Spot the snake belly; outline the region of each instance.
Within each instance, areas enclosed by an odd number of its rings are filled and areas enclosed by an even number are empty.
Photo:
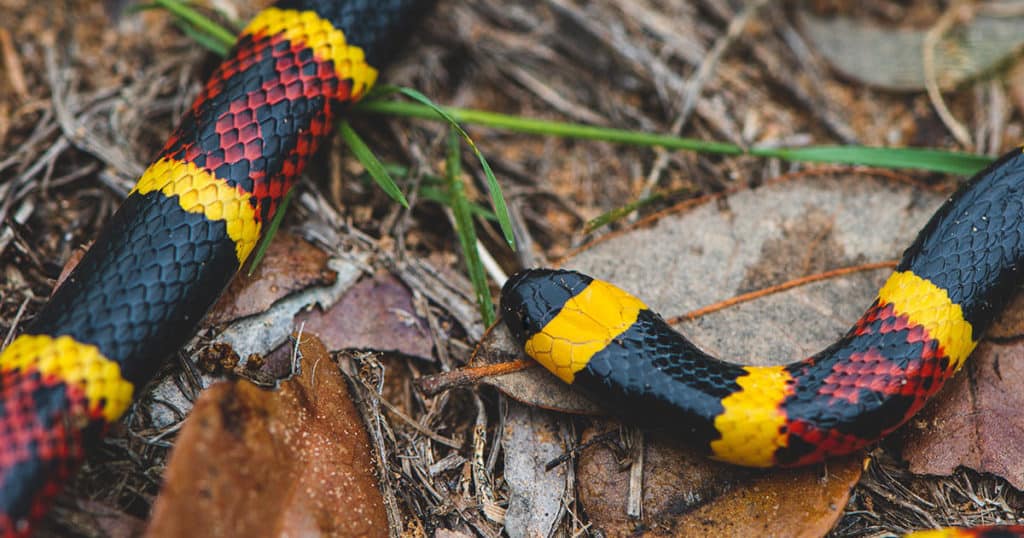
[[[876,441],[906,422],[961,366],[1021,281],[1019,268],[1024,264],[1024,155],[1018,147],[972,178],[937,211],[909,248],[866,312],[842,338],[814,356],[785,366],[747,366],[721,361],[700,350],[637,298],[608,283],[568,270],[529,270],[516,274],[502,287],[501,316],[526,353],[564,381],[588,392],[599,402],[635,420],[671,429],[714,459],[752,467],[799,466],[854,452]]]
[[[0,355],[0,536],[27,535],[84,456],[85,448],[125,412],[134,397],[171,353],[180,348],[251,252],[264,227],[339,113],[368,92],[384,64],[430,0],[284,0],[258,14],[243,31],[225,61],[215,70],[179,126],[83,258],[29,326]]]

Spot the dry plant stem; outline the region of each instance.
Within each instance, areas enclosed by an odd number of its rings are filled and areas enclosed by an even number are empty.
[[[14,213],[13,218],[14,222],[20,226],[25,224],[35,209],[35,205],[32,199],[28,199],[23,202]],[[15,236],[14,228],[9,225],[4,227],[0,233],[0,255],[2,255]]]
[[[939,117],[965,150],[972,151],[974,146],[967,128],[953,116],[946,104],[938,85],[935,64],[935,49],[938,42],[949,30],[955,22],[968,19],[972,16],[974,3],[967,0],[957,0],[946,10],[938,21],[928,31],[924,36],[922,48],[922,55],[926,89],[929,97]]]
[[[15,335],[15,330],[19,322],[24,314],[31,297],[26,297],[22,302],[17,311],[12,321],[9,329],[3,341],[0,345],[0,349],[7,347],[13,339]]]
[[[627,427],[625,432],[630,440],[631,452],[633,456],[630,467],[629,482],[629,488],[626,513],[629,517],[638,519],[643,517],[643,488],[644,454],[645,437],[643,431],[636,427]]]
[[[516,360],[474,367],[466,367],[430,376],[425,376],[416,380],[415,384],[422,393],[428,396],[432,396],[444,391],[456,388],[476,385],[480,380],[490,377],[512,373],[539,366],[535,361],[524,359]]]
[[[82,112],[80,103],[71,103],[71,96],[68,90],[70,83],[65,78],[61,69],[58,65],[55,47],[47,47],[44,54],[47,75],[51,88],[51,92],[56,119],[65,137],[78,148],[95,156],[117,169],[131,172],[137,178],[143,171],[141,167],[123,154],[117,146],[97,139],[92,132],[75,117],[75,112]],[[103,95],[97,95],[102,99]],[[128,194],[123,191],[122,195]]]
[[[754,46],[754,53],[758,60],[767,70],[774,80],[784,85],[800,101],[819,117],[826,128],[844,144],[855,145],[860,143],[856,132],[843,115],[836,110],[837,104],[827,96],[824,73],[827,69],[814,54],[802,35],[794,27],[782,8],[783,4],[776,4],[771,11],[771,22],[781,28],[780,32],[782,41],[787,45],[798,63],[799,68],[810,78],[811,82],[806,90],[794,77],[785,76],[785,70],[778,62],[769,60],[768,47]]]
[[[21,173],[10,183],[6,184],[6,189],[0,190],[0,196],[4,200],[0,205],[0,222],[5,222],[11,206],[15,201],[27,195],[28,191],[39,186],[32,184],[32,178],[41,171],[45,169],[59,156],[72,145],[65,137],[60,136],[42,154],[32,159],[33,163],[25,171]]]
[[[371,387],[361,380],[363,384],[367,394],[379,404],[386,408],[402,421],[420,433],[441,444],[457,449],[461,448],[462,442],[444,437],[424,426],[409,416],[396,406],[385,399]]]
[[[439,305],[459,322],[467,333],[469,341],[478,342],[483,335],[484,331],[476,305],[471,293],[467,294],[472,288],[467,279],[460,275],[442,274],[427,262],[417,258],[389,264],[394,271],[406,285],[421,292],[432,301]]]
[[[987,118],[989,137],[986,148],[984,148],[985,154],[995,157],[1002,151],[1003,137],[1008,118],[1007,113],[1007,96],[1003,87],[999,81],[991,80],[986,86],[989,99],[988,113]]]
[[[783,283],[733,297],[692,311],[681,315],[672,317],[667,320],[670,325],[674,325],[687,321],[742,303],[751,301],[761,297],[784,291],[818,281],[834,278],[848,274],[886,268],[895,268],[898,262],[894,261],[879,262],[837,269],[791,280]]]
[[[724,36],[717,40],[686,85],[681,111],[671,126],[670,133],[676,135],[680,134],[691,115],[702,90],[710,79],[716,67],[727,50],[739,37],[751,19],[769,0],[759,0],[746,6],[730,23]],[[662,149],[656,149],[658,156],[647,178],[641,197],[647,197],[658,182],[663,171],[668,162],[670,153]]]
[[[380,486],[389,523],[389,533],[392,538],[399,538],[403,529],[402,517],[392,480],[392,473],[387,455],[387,444],[383,430],[385,429],[384,418],[380,409],[380,398],[363,398],[364,394],[375,392],[376,388],[371,388],[358,375],[350,376],[346,374],[349,379],[359,379],[355,390],[351,391],[353,399],[362,416],[363,420],[376,452],[377,468]]]
[[[504,513],[496,509],[495,495],[493,487],[493,479],[489,472],[485,461],[488,419],[486,409],[478,393],[473,392],[473,400],[477,410],[476,420],[473,427],[472,441],[473,449],[471,462],[473,486],[476,498],[481,507],[481,512],[485,518],[499,525],[504,525]]]
[[[480,260],[485,270],[493,281],[499,286],[503,286],[508,276],[502,269],[485,245],[477,238],[475,245]],[[444,211],[451,227],[456,229],[456,221],[453,211],[449,208],[445,206]]]
[[[561,96],[560,92],[519,66],[500,64],[498,68],[507,72],[510,76],[529,90],[535,95],[553,108],[576,120],[587,124],[600,125],[607,123],[606,119],[583,107],[576,104]]]

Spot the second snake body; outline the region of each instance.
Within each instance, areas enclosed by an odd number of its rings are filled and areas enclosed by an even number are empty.
[[[784,366],[746,366],[722,361],[703,352],[633,296],[612,285],[572,271],[532,270],[515,275],[503,288],[502,317],[530,355],[569,384],[585,389],[608,407],[678,431],[714,459],[755,467],[803,465],[859,450],[905,423],[961,366],[1019,284],[1024,263],[1024,153],[1016,148],[970,180],[938,210],[915,240],[865,313],[843,337],[813,357]]]

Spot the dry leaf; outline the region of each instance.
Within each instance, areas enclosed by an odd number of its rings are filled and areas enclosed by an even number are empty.
[[[592,446],[582,452],[579,463],[579,498],[595,528],[610,536],[625,536],[639,533],[648,536],[820,537],[825,535],[842,513],[850,492],[860,477],[862,466],[860,458],[850,457],[803,469],[791,470],[752,470],[710,461],[687,448],[678,438],[647,433],[644,444],[643,467],[643,518],[638,520],[626,516],[630,469],[621,465],[615,452],[605,445]],[[592,428],[583,434],[584,444],[597,433]]]
[[[244,381],[219,383],[201,394],[178,439],[165,474],[165,485],[155,504],[147,537],[202,536],[206,537],[341,536],[389,536],[382,496],[378,489],[369,442],[359,414],[351,402],[345,380],[319,340],[304,335],[299,348],[302,358],[300,375],[282,384],[280,391],[262,390]]]
[[[868,22],[845,17],[819,18],[804,12],[798,12],[801,25],[817,51],[827,59],[835,69],[851,79],[882,88],[901,91],[922,91],[925,87],[923,56],[924,39],[928,29],[904,29],[873,26]],[[1024,42],[1020,29],[1024,21],[1024,17],[980,14],[946,32],[938,41],[935,48],[935,77],[940,88],[949,89],[964,81],[994,68],[1020,49]]]
[[[370,279],[364,279],[348,290],[336,304],[326,311],[314,310],[301,313],[296,318],[296,326],[303,324],[304,330],[318,335],[330,350],[357,348],[385,351],[397,351],[407,355],[431,359],[433,343],[425,320],[417,316],[410,291],[389,273],[381,273]]]
[[[508,507],[505,516],[505,529],[510,538],[526,538],[551,535],[565,513],[564,501],[572,484],[573,474],[568,463],[560,465],[548,470],[545,464],[567,453],[569,430],[566,418],[547,411],[510,402],[501,438],[504,455],[504,478],[509,487]]]
[[[269,245],[265,256],[251,277],[247,275],[248,265],[234,278],[228,288],[208,314],[206,322],[212,324],[222,324],[243,317],[263,312],[281,298],[310,286],[326,286],[335,282],[337,275],[327,267],[328,254],[297,236],[280,231]]]

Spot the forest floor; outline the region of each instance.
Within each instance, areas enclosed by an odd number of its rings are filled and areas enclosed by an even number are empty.
[[[920,51],[852,50],[808,36],[829,17],[844,16],[881,31],[914,31],[926,35],[947,22],[952,29],[967,25],[984,6],[926,2],[820,0],[794,3],[654,0],[548,1],[440,0],[381,80],[415,88],[442,105],[762,147],[827,145],[910,146],[999,155],[1024,140],[1024,57],[1010,54],[994,68],[963,80],[940,73],[942,104],[912,80],[899,90],[881,87],[891,65],[921,62]],[[0,219],[0,336],[6,344],[39,311],[72,253],[93,240],[177,122],[218,60],[159,10],[137,12],[120,0],[0,0]],[[417,377],[465,365],[484,332],[447,209],[423,192],[443,170],[446,130],[441,123],[360,113],[351,122],[383,161],[412,171],[397,178],[413,205],[404,210],[363,177],[362,168],[338,140],[327,144],[309,170],[282,228],[325,249],[359,259],[367,275],[387,272],[404,285],[430,326],[434,357],[409,358],[392,352],[383,356],[390,409],[376,411],[392,426],[386,444],[375,448],[402,478],[396,507],[405,533],[500,536],[509,495],[500,443],[509,397],[484,385],[427,397],[413,387]],[[522,267],[552,265],[588,242],[679,203],[736,189],[755,188],[783,174],[837,168],[747,155],[729,156],[519,133],[468,125],[467,129],[492,166],[504,191],[517,235],[518,251],[509,250],[493,220],[477,219],[481,245],[507,275]],[[877,449],[830,535],[874,536],[932,525],[1017,520],[1024,497],[999,477],[961,469],[947,477],[913,476],[893,450]],[[179,424],[155,428],[144,411],[125,419],[93,455],[47,519],[44,533],[85,536],[138,533],[151,510]],[[555,526],[562,535],[599,534],[570,486]],[[205,4],[218,20],[247,20],[260,6],[228,0],[211,0]],[[653,194],[661,197],[622,220],[587,233],[588,221]],[[486,182],[472,154],[465,150],[466,186],[473,202],[487,207]],[[951,193],[961,177],[905,169],[898,173],[930,187]],[[871,73],[843,73],[834,66],[845,55],[863,55]],[[166,366],[162,375],[182,382],[189,358]],[[468,462],[482,461],[483,475],[467,478]],[[564,418],[573,432],[590,418]]]

